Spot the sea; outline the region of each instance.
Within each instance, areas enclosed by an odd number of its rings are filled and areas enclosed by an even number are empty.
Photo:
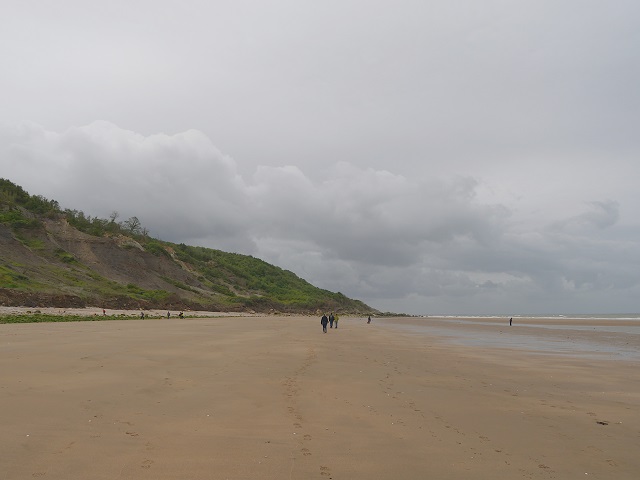
[[[392,328],[412,334],[429,336],[450,344],[497,349],[515,349],[535,355],[553,355],[573,357],[585,357],[601,359],[640,362],[640,314],[628,314],[520,315],[508,316],[504,315],[486,316],[428,316],[390,319],[383,323]],[[513,318],[513,324],[509,325],[509,318]]]

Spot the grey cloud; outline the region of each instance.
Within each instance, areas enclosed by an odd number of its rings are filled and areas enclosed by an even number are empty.
[[[289,238],[313,239],[327,257],[370,264],[408,266],[417,260],[430,243],[450,242],[454,237],[468,237],[470,242],[488,242],[509,212],[502,206],[475,205],[473,191],[476,184],[472,179],[456,178],[447,183],[416,181],[384,171],[364,170],[343,164],[336,167],[329,181],[314,183],[299,170],[292,168],[268,169],[263,167],[254,181],[268,181],[271,186],[263,185],[252,188],[253,200],[264,209],[270,209],[269,224],[264,227],[273,232],[285,232]]]
[[[14,181],[50,198],[58,200],[64,208],[80,208],[88,214],[105,218],[113,211],[118,211],[122,217],[138,216],[153,233],[167,237],[201,238],[210,233],[213,227],[227,236],[244,229],[249,211],[244,205],[243,182],[235,170],[235,163],[216,149],[207,137],[195,130],[172,136],[162,135],[144,136],[119,128],[109,122],[95,122],[88,126],[70,129],[59,134],[28,126],[28,134],[14,136],[4,154],[11,164],[11,176]]]
[[[594,201],[587,203],[591,210],[556,223],[552,227],[560,229],[574,229],[579,230],[587,228],[594,228],[602,229],[613,226],[618,220],[620,216],[619,211],[619,206],[618,202],[612,200]]]

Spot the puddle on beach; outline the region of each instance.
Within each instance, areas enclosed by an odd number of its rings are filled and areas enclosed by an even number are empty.
[[[533,354],[550,355],[560,355],[630,361],[640,361],[640,326],[612,326],[556,325],[544,325],[528,323],[519,323],[511,327],[502,322],[485,321],[445,320],[421,325],[390,321],[385,322],[385,326],[411,333],[439,337],[446,341],[457,345],[525,350]],[[496,332],[495,327],[505,327]],[[492,327],[484,331],[483,327]],[[465,329],[465,324],[472,328]],[[448,322],[451,326],[443,325]],[[578,338],[587,336],[591,338]]]

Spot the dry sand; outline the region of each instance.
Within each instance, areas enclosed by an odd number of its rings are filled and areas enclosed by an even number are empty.
[[[221,317],[202,319],[176,319],[0,325],[0,479],[314,479],[619,479],[640,479],[640,382],[637,362],[533,355],[522,351],[451,346],[429,336],[401,333],[377,318],[370,326],[362,319],[342,318],[338,327],[323,335],[318,317]]]

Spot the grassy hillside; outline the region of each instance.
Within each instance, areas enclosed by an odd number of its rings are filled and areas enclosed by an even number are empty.
[[[113,308],[182,308],[235,311],[315,312],[319,310],[330,310],[347,313],[366,313],[375,311],[361,302],[340,294],[317,288],[292,273],[253,257],[206,248],[166,242],[151,237],[135,216],[120,223],[115,212],[110,219],[92,218],[77,210],[62,210],[56,201],[31,195],[8,180],[0,179],[0,304],[36,306],[103,306]]]

